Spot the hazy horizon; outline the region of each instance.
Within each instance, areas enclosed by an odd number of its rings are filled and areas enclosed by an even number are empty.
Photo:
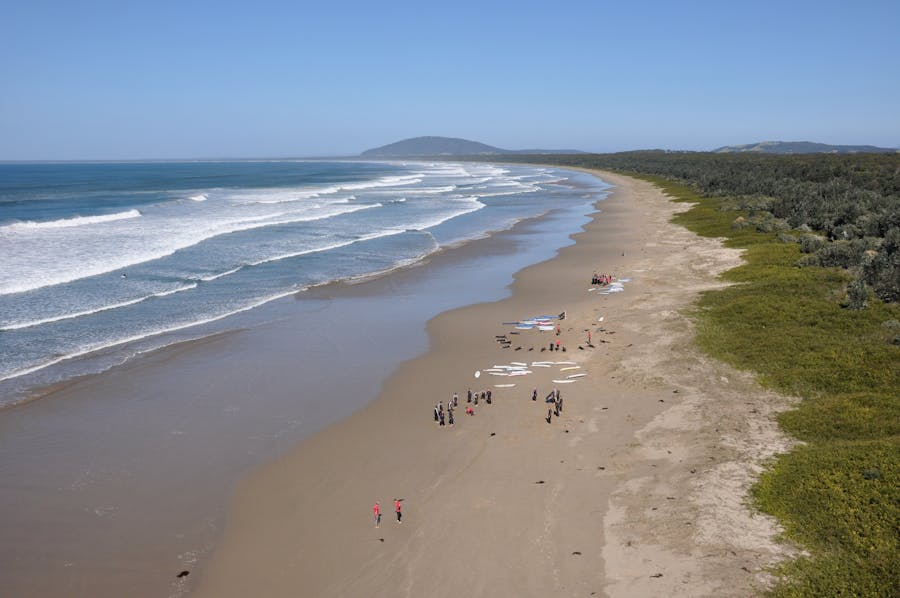
[[[770,140],[899,147],[900,125],[895,106],[900,93],[900,78],[890,74],[900,60],[900,42],[894,31],[900,12],[897,2],[867,1],[852,7],[836,2],[764,2],[741,7],[703,1],[675,6],[662,2],[600,5],[592,2],[503,4],[456,3],[452,10],[410,3],[301,6],[276,2],[210,7],[167,2],[137,7],[109,2],[32,2],[8,7],[1,29],[0,48],[8,58],[0,67],[5,89],[0,96],[0,161],[85,161],[352,157],[369,148],[423,135],[458,137],[508,149],[575,149],[600,152],[651,149],[699,151]]]

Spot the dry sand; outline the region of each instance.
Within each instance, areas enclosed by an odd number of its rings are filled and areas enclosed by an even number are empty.
[[[600,174],[617,188],[573,244],[555,258],[519,272],[510,298],[444,313],[427,324],[432,346],[426,354],[404,364],[389,378],[378,399],[350,417],[303,441],[288,455],[250,475],[239,487],[222,542],[205,568],[183,581],[193,596],[215,598],[257,596],[750,596],[767,582],[764,568],[783,557],[785,549],[772,540],[778,530],[772,521],[746,506],[747,489],[761,461],[788,444],[772,420],[789,401],[760,389],[749,376],[703,357],[692,347],[692,325],[684,313],[700,291],[721,286],[715,275],[739,263],[739,253],[668,222],[681,208],[647,183],[609,173]],[[567,352],[540,352],[556,335],[522,330],[506,350],[494,338],[513,329],[500,323],[565,310],[561,338]],[[475,417],[467,417],[461,404],[454,427],[439,428],[432,418],[432,405],[458,391],[464,405],[466,387],[493,389],[493,405],[479,404]],[[472,374],[498,363],[574,360],[582,369],[533,368],[530,375],[511,378]],[[565,410],[548,425],[543,397],[559,379],[576,372],[588,375],[561,386]],[[587,289],[594,270],[632,278],[622,293],[603,295]],[[377,499],[385,515],[379,529],[374,527],[371,509]],[[394,521],[392,498],[403,498],[403,524]],[[502,383],[516,383],[513,389],[491,388]],[[530,401],[532,387],[538,388],[539,401]],[[585,347],[589,329],[595,348]]]

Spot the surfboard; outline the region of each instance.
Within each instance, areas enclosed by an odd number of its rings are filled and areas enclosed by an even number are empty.
[[[558,384],[564,384],[576,382],[578,380],[570,379],[567,379],[563,380],[552,380],[553,383]]]
[[[569,379],[574,379],[582,377],[584,377],[588,374],[583,373],[579,373],[577,374],[573,374],[566,377]]]
[[[515,384],[495,384],[494,387],[497,388],[509,388],[514,387],[517,385]]]
[[[581,366],[576,366],[578,365],[574,366],[570,366],[561,368],[560,371],[564,371],[576,369],[580,369]]]

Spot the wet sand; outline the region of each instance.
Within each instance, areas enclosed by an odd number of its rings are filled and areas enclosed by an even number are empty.
[[[160,597],[184,595],[220,534],[228,502],[239,476],[287,451],[301,439],[341,419],[373,400],[389,375],[401,362],[426,352],[429,342],[424,323],[440,312],[463,305],[506,297],[513,273],[527,265],[551,258],[577,228],[588,221],[589,198],[579,210],[557,211],[537,220],[521,222],[513,229],[432,256],[424,264],[356,284],[331,285],[268,305],[235,318],[233,331],[148,353],[100,375],[88,376],[48,390],[40,399],[0,412],[0,562],[0,596]],[[188,569],[193,575],[178,579],[176,573]]]
[[[786,552],[771,539],[778,531],[771,520],[746,508],[746,490],[760,462],[787,444],[772,419],[789,401],[761,390],[748,376],[705,358],[691,346],[692,325],[684,313],[699,292],[721,286],[715,275],[739,263],[739,254],[669,223],[671,214],[686,207],[672,203],[649,184],[604,172],[617,187],[598,215],[554,258],[518,272],[508,298],[445,312],[428,322],[428,351],[404,363],[387,379],[377,400],[308,438],[279,459],[253,472],[238,487],[224,535],[210,561],[182,583],[197,597],[262,596],[750,596],[768,581],[763,570]],[[493,405],[480,404],[471,418],[459,410],[455,427],[437,427],[431,416],[434,403],[458,391],[464,405],[466,388],[493,388]],[[556,335],[513,329],[501,322],[566,311],[559,337],[567,352],[540,352]],[[575,361],[579,370],[531,367],[533,374],[514,378],[472,375],[493,365],[537,360]],[[587,289],[594,270],[632,279],[621,293],[603,295]],[[561,386],[565,410],[547,424],[547,407],[540,398],[573,371],[588,375]],[[386,515],[379,528],[373,525],[371,506],[377,499]],[[403,524],[393,521],[392,498],[403,498]],[[495,339],[505,334],[513,342],[506,350]],[[516,388],[495,388],[497,383],[516,383]],[[594,347],[585,346],[590,330]],[[530,401],[534,386],[540,400]]]

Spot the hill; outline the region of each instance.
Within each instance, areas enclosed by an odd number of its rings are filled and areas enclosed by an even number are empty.
[[[543,154],[584,153],[578,150],[545,150],[541,149],[513,150],[502,149],[482,143],[459,138],[454,138],[434,136],[422,136],[403,140],[393,143],[364,151],[359,156],[369,158],[385,158],[435,156],[464,156],[518,154]]]
[[[823,153],[896,153],[900,150],[892,148],[884,148],[868,145],[833,145],[804,141],[798,142],[766,141],[750,144],[721,147],[713,151],[717,153],[735,153],[748,152],[772,154],[800,154]]]

